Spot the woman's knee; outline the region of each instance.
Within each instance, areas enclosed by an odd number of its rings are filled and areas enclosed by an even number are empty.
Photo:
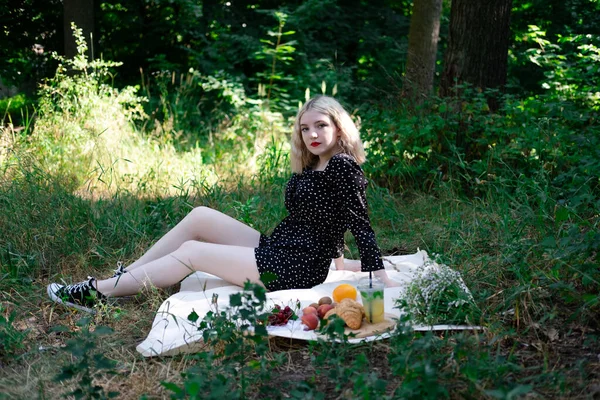
[[[188,213],[187,219],[191,222],[193,227],[196,228],[202,227],[203,225],[211,222],[216,212],[214,209],[204,206],[198,206],[193,209]]]
[[[188,217],[189,217],[194,220],[199,220],[203,218],[209,213],[211,209],[209,207],[203,206],[199,206],[194,208],[189,212]]]
[[[181,244],[176,253],[182,254],[189,253],[193,254],[202,251],[202,247],[205,243],[194,240],[187,240]]]

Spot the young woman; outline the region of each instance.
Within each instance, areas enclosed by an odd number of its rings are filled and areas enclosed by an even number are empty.
[[[126,268],[119,266],[112,277],[101,281],[91,277],[80,283],[65,286],[55,283],[48,285],[48,295],[53,301],[91,312],[94,305],[108,297],[137,294],[146,284],[163,288],[177,283],[194,271],[201,271],[215,275],[231,283],[242,286],[246,280],[261,284],[261,275],[268,272],[277,277],[265,285],[269,291],[297,288],[309,288],[322,283],[326,278],[333,258],[338,269],[373,271],[388,287],[397,285],[387,277],[368,215],[365,189],[367,182],[359,165],[365,161],[364,149],[357,128],[348,114],[335,99],[321,95],[308,101],[298,113],[293,127],[291,159],[293,174],[285,190],[285,205],[289,214],[275,229],[270,237],[263,235],[252,228],[224,214],[206,207],[196,207],[177,225],[148,250],[142,257]],[[344,233],[349,229],[355,237],[361,260],[360,265],[343,262]]]

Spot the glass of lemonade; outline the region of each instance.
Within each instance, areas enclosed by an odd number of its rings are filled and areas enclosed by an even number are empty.
[[[363,307],[364,307],[367,322],[372,323],[376,323],[383,322],[385,313],[384,306],[384,283],[375,278],[372,279],[364,278],[359,281],[357,288],[361,295]]]

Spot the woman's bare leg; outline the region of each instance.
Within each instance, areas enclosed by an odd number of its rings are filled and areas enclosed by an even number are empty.
[[[163,288],[177,283],[194,271],[200,271],[210,273],[236,285],[243,286],[245,281],[249,280],[256,283],[260,283],[260,278],[255,259],[254,249],[250,247],[234,246],[200,242],[196,241],[185,241],[178,249],[167,255],[161,257],[143,265],[139,265],[120,277],[97,281],[96,286],[98,291],[106,296],[125,296],[137,293],[144,287],[148,285]]]
[[[182,244],[188,241],[201,241],[218,244],[252,248],[258,247],[260,237],[260,233],[254,229],[225,214],[210,208],[201,206],[193,209],[190,213],[156,243],[141,257],[127,267],[126,271],[130,272],[141,266],[165,256],[179,249]]]

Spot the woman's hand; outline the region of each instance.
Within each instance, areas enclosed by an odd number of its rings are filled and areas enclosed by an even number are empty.
[[[342,256],[334,259],[334,265],[335,263],[336,270],[346,270],[354,272],[360,272],[361,270],[361,262],[358,260],[347,260]]]
[[[378,278],[384,283],[385,287],[398,287],[402,286],[402,283],[396,281],[389,278],[385,269],[381,269],[383,270],[378,270],[373,272],[374,275]]]
[[[402,282],[401,284],[400,282],[390,279],[387,280],[389,281],[385,282],[385,287],[398,287],[402,286]]]
[[[361,260],[350,260],[341,257],[334,259],[334,261],[337,270],[346,270],[354,272],[361,272]],[[374,275],[380,279],[384,283],[385,287],[399,287],[403,284],[389,278],[385,270],[379,270],[374,272]]]
[[[361,262],[358,260],[344,260],[344,262],[343,269],[346,270],[356,272],[360,272],[361,270]]]

